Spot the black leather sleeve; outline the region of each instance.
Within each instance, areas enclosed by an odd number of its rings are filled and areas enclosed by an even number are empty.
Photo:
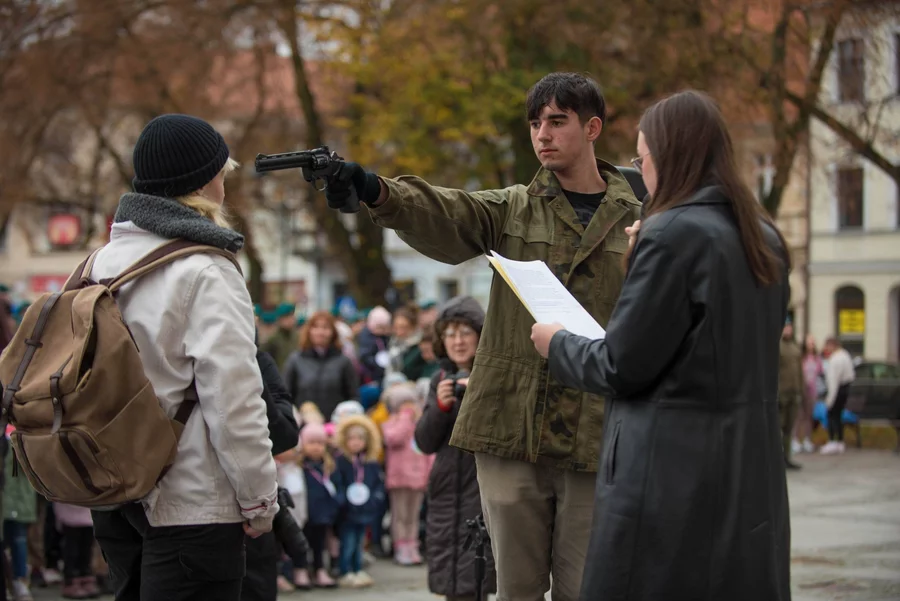
[[[620,397],[638,393],[655,383],[675,357],[691,326],[691,309],[688,290],[688,278],[684,265],[680,264],[677,255],[656,231],[649,231],[638,239],[621,294],[611,317],[605,340],[592,340],[563,331],[555,334],[550,344],[549,363],[551,375],[563,385],[602,395]]]
[[[297,446],[299,439],[299,427],[293,414],[292,399],[283,382],[274,359],[267,353],[258,350],[257,359],[262,377],[264,390],[263,397],[266,402],[270,436],[273,445],[272,450],[273,455],[277,455]]]

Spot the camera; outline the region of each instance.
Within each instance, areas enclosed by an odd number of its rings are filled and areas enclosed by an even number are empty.
[[[301,528],[297,523],[290,511],[295,505],[291,496],[287,489],[279,487],[278,494],[279,510],[273,521],[272,530],[276,539],[281,545],[295,566],[306,566],[309,546]]]
[[[458,400],[462,399],[466,390],[466,385],[459,382],[459,380],[464,379],[469,377],[469,371],[462,370],[445,377],[453,382],[453,396]]]

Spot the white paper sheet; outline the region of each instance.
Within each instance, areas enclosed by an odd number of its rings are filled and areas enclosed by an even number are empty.
[[[508,259],[491,250],[491,256],[487,257],[527,309],[538,323],[561,323],[569,332],[594,339],[605,338],[605,331],[573,296],[542,261],[525,262]]]

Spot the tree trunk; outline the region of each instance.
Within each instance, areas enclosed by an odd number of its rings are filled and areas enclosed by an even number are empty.
[[[360,305],[365,306],[382,302],[391,281],[390,271],[384,259],[383,233],[379,227],[373,224],[366,209],[357,214],[357,232],[359,244],[355,248],[351,241],[351,236],[336,212],[328,207],[322,194],[313,194],[309,205],[316,220],[327,238],[329,253],[337,259],[348,279],[348,287]],[[324,127],[309,84],[305,62],[299,43],[299,31],[294,0],[284,0],[280,25],[290,44],[296,94],[304,115],[306,130],[305,142],[308,148],[315,148],[324,145]]]

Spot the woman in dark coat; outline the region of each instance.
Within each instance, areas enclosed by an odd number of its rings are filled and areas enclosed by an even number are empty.
[[[314,314],[308,319],[300,333],[299,349],[289,356],[283,369],[285,383],[294,403],[298,407],[306,401],[313,402],[326,417],[331,415],[337,405],[343,401],[359,399],[359,379],[352,361],[343,353],[341,341],[337,331],[335,318],[328,312],[322,311]]]
[[[532,335],[539,353],[548,356],[551,375],[563,385],[605,395],[608,401],[592,531],[581,593],[582,601],[760,601],[786,601],[791,598],[789,564],[790,545],[788,503],[777,398],[779,345],[789,298],[789,261],[784,240],[738,174],[727,129],[716,104],[704,94],[683,91],[652,106],[640,121],[637,165],[651,194],[630,260],[624,285],[603,340],[590,340],[545,324],[535,326]]]
[[[463,399],[453,397],[453,383],[447,376],[470,371],[484,320],[484,310],[472,297],[455,297],[442,306],[435,326],[436,336],[435,354],[441,359],[442,369],[432,377],[429,397],[415,431],[415,442],[422,452],[436,455],[429,481],[427,497],[426,539],[429,589],[433,593],[446,596],[449,601],[475,600],[475,549],[463,550],[468,535],[467,522],[482,513],[474,456],[449,446],[449,440]],[[487,568],[483,587],[484,595],[496,593],[496,579],[490,545],[486,545]],[[465,384],[468,379],[461,379],[459,384]]]

